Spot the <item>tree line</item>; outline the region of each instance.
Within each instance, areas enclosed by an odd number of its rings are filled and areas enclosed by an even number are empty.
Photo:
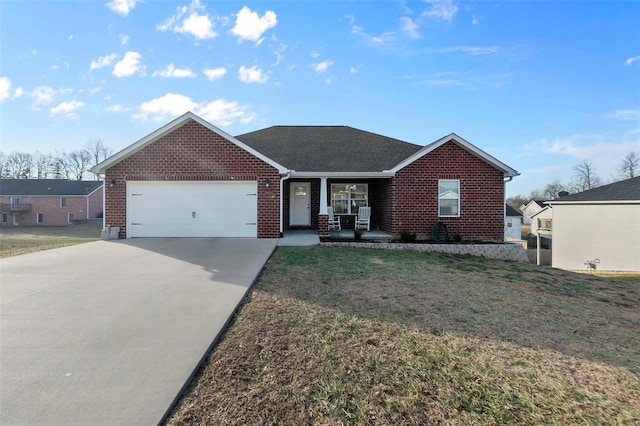
[[[87,141],[84,148],[68,152],[64,151],[52,153],[34,152],[36,153],[14,152],[6,155],[0,151],[0,177],[7,179],[63,179],[80,181],[88,177],[96,180],[100,177],[89,172],[90,168],[103,161],[113,153],[112,149],[106,146],[101,139]]]
[[[529,195],[518,195],[507,198],[506,203],[517,209],[532,200],[551,200],[558,197],[560,192],[576,193],[595,188],[611,182],[607,182],[598,175],[595,167],[592,162],[586,160],[572,167],[573,175],[571,181],[564,183],[559,180],[555,180],[547,184],[542,188],[531,191]],[[618,174],[612,181],[624,180],[640,176],[640,152],[634,152],[632,151],[623,157],[618,168]]]

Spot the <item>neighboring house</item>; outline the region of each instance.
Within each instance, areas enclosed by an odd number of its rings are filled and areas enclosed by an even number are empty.
[[[520,205],[520,211],[522,212],[523,220],[523,224],[528,225],[532,224],[531,219],[533,215],[534,215],[546,207],[543,201],[539,200],[532,200],[526,204]]]
[[[1,225],[31,225],[56,226],[69,224],[75,220],[95,218],[100,216],[103,211],[103,183],[99,181],[74,181],[55,179],[0,179]]]
[[[539,230],[546,237],[550,236],[552,228],[553,211],[551,206],[545,204],[545,207],[537,212],[531,216],[530,233],[531,234],[536,236]]]
[[[560,269],[575,270],[595,269],[606,271],[640,271],[640,176],[556,199],[548,202],[553,208],[553,237],[552,266]]]
[[[516,209],[511,206],[507,204],[505,207],[505,225],[504,236],[505,240],[511,239],[518,240],[522,238],[521,232],[522,218],[522,213]]]
[[[278,238],[285,229],[313,229],[323,236],[328,233],[328,205],[341,218],[343,229],[352,226],[360,205],[372,208],[372,226],[397,237],[404,229],[413,231],[425,238],[437,221],[446,224],[450,235],[459,235],[465,240],[503,241],[505,183],[519,173],[456,135],[451,134],[427,146],[420,146],[345,126],[277,126],[233,137],[190,112],[160,128],[94,167],[91,172],[105,174],[105,224],[120,227],[121,237],[243,237]]]

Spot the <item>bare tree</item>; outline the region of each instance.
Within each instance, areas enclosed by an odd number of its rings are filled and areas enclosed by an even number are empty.
[[[74,179],[78,181],[82,180],[84,173],[88,170],[91,160],[90,154],[85,150],[78,150],[70,152],[66,158],[66,163],[69,176],[69,179]]]
[[[3,167],[3,171],[7,178],[20,179],[26,179],[30,178],[33,165],[33,158],[31,154],[19,152],[13,152],[6,157]]]
[[[37,179],[45,179],[50,177],[52,173],[52,169],[54,164],[54,160],[51,154],[47,154],[36,151],[33,155],[33,164],[34,166],[33,177]]]
[[[0,152],[0,178],[6,178],[6,162],[7,158],[3,152]]]
[[[52,174],[54,179],[70,179],[71,173],[70,166],[68,163],[68,155],[66,151],[58,152],[57,150],[54,159],[53,158],[54,163],[52,169]]]
[[[90,165],[94,166],[98,164],[103,161],[113,153],[113,150],[109,147],[107,147],[101,139],[95,139],[87,142],[85,150],[89,155],[91,159]],[[99,179],[99,175],[95,175],[95,179]]]
[[[515,195],[517,196],[512,196],[507,198],[506,200],[506,204],[510,205],[512,207],[517,210],[519,210],[520,206],[524,204],[527,204],[530,200],[531,199],[522,195]]]
[[[601,179],[597,176],[595,172],[595,168],[590,161],[584,160],[582,163],[578,164],[573,167],[574,175],[574,187],[577,192],[588,190],[600,186],[602,183]]]
[[[621,164],[619,168],[620,176],[625,179],[633,178],[640,175],[640,154],[632,151],[623,157]]]

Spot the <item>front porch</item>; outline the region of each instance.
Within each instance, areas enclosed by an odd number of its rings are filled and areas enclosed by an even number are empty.
[[[317,231],[309,230],[291,230],[284,232],[282,237],[278,241],[277,245],[280,247],[297,247],[318,245],[320,242],[320,238]],[[364,231],[362,237],[362,241],[388,241],[392,239],[391,235],[378,230]],[[328,236],[337,239],[354,240],[353,229],[344,229],[340,231],[331,231]]]
[[[283,201],[282,230],[286,233],[293,231],[314,231],[321,236],[333,236],[334,232],[329,230],[327,222],[328,216],[328,208],[331,207],[336,218],[339,218],[342,230],[339,234],[339,238],[353,238],[353,230],[360,206],[371,208],[370,230],[362,237],[368,239],[389,239],[391,230],[390,203],[390,188],[391,180],[387,177],[367,177],[363,178],[331,176],[332,177],[310,177],[302,178],[298,177],[287,179],[283,186]]]

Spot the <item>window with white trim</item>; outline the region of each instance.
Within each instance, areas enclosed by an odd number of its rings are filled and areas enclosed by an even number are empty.
[[[66,205],[66,199],[65,197],[61,197],[60,200],[60,207],[65,207]]]
[[[74,214],[72,213],[68,213],[68,222],[69,224],[73,223],[74,219]]]
[[[331,184],[331,206],[333,209],[334,214],[350,214],[354,215],[358,213],[358,207],[368,207],[368,184],[361,184],[345,183],[341,184],[337,184]]]
[[[460,217],[460,180],[439,180],[438,187],[438,194],[439,216],[442,217]]]
[[[20,198],[16,197],[11,197],[10,200],[11,209],[18,209],[20,204]]]
[[[37,213],[36,218],[36,222],[39,223],[43,223],[43,213]]]

